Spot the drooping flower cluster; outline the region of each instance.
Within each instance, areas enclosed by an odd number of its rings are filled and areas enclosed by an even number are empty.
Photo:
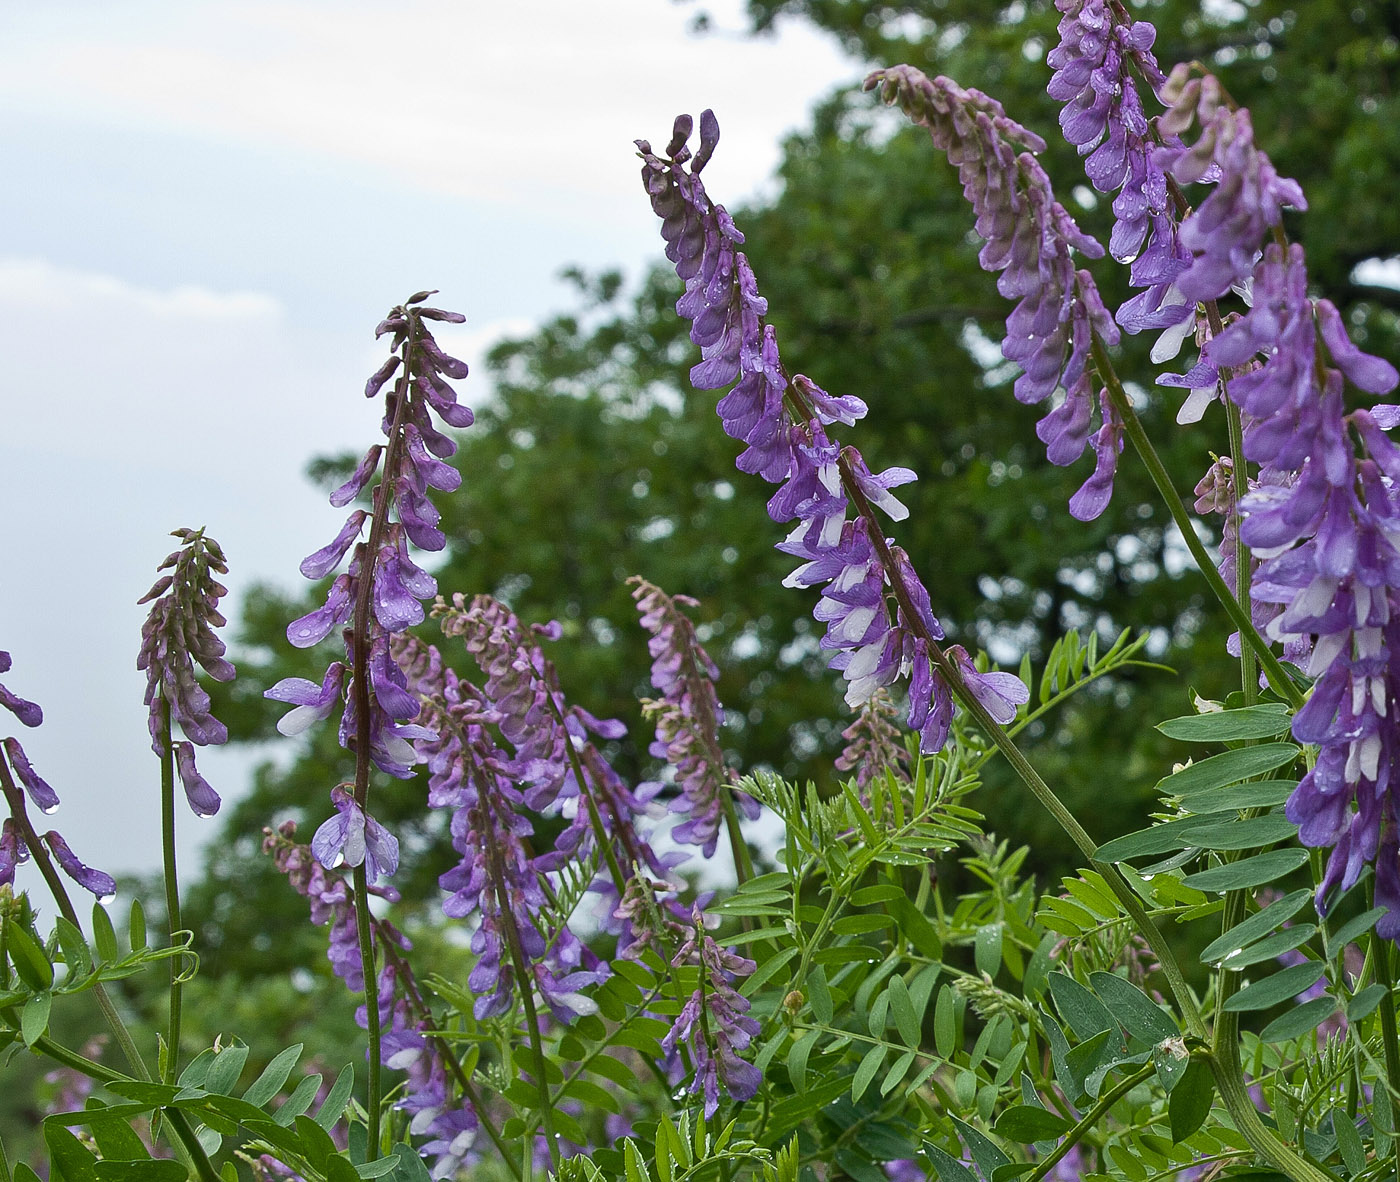
[[[214,680],[226,683],[235,677],[235,667],[224,657],[226,647],[213,630],[227,623],[216,605],[228,590],[213,576],[227,573],[227,566],[219,544],[199,531],[183,528],[172,532],[183,545],[166,557],[157,569],[172,572],[161,576],[137,603],[153,602],[142,628],[142,643],[136,667],[147,674],[145,699],[153,751],[163,758],[172,739],[170,724],[178,724],[185,736],[170,749],[190,808],[199,817],[213,816],[220,808],[220,797],[197,770],[193,747],[226,743],[228,729],[210,713],[210,697],[195,679],[195,662]]]
[[[388,444],[372,446],[347,482],[330,494],[331,504],[339,509],[353,502],[383,467],[380,482],[371,493],[371,511],[354,510],[335,539],[303,561],[301,571],[308,579],[321,579],[336,570],[354,545],[348,569],[334,580],[324,605],[288,626],[288,640],[299,649],[314,646],[344,625],[346,662],[332,662],[319,686],[303,678],[284,678],[265,695],[296,706],[278,724],[284,734],[295,734],[328,715],[344,700],[339,732],[341,745],[364,752],[383,773],[408,778],[417,760],[410,740],[433,738],[431,730],[413,724],[420,707],[390,655],[389,638],[426,618],[422,603],[436,594],[436,581],[411,560],[408,543],[433,552],[446,545],[428,489],[451,491],[460,486],[461,475],[443,460],[455,453],[456,444],[435,426],[434,414],[451,427],[467,427],[473,420],[472,411],[458,403],[450,381],[466,377],[467,365],[440,350],[426,322],[462,323],[463,315],[421,305],[433,292],[419,292],[393,311],[376,329],[376,337],[390,335],[392,355],[367,381],[365,395],[372,398],[388,385],[382,428]],[[397,866],[397,841],[365,814],[363,798],[347,795],[334,801],[338,814],[327,822],[313,844],[318,856],[353,866],[373,852],[377,871],[392,875]],[[356,840],[368,834],[380,837],[377,842]],[[368,522],[368,540],[357,541]]]
[[[28,818],[25,794],[43,814],[53,814],[60,804],[58,794],[34,769],[18,740],[11,736],[0,743],[0,788],[3,792],[9,813],[0,828],[0,885],[14,885],[17,867],[34,855],[42,859],[50,854],[69,878],[102,900],[115,894],[115,880],[108,874],[87,866],[75,855],[62,835],[53,829],[38,835]],[[41,706],[16,695],[0,684],[0,704],[27,727],[35,728],[42,724],[43,714]],[[8,673],[12,664],[10,653],[0,650],[0,673]],[[48,853],[34,847],[36,842],[42,842]]]
[[[803,563],[785,581],[786,585],[824,587],[815,616],[827,625],[821,647],[834,651],[830,666],[844,671],[847,704],[857,708],[879,688],[910,675],[910,725],[920,731],[923,750],[931,752],[942,746],[952,714],[951,689],[931,664],[943,632],[931,609],[929,597],[901,549],[888,542],[874,516],[874,507],[901,521],[908,511],[889,491],[915,478],[907,468],[872,474],[857,450],[832,442],[825,429],[836,423],[850,424],[865,414],[865,404],[851,396],[834,397],[800,373],[789,381],[779,358],[775,331],[761,320],[767,310],[745,256],[735,248],[743,239],[725,210],[710,201],[697,174],[715,149],[719,132],[712,113],[700,117],[701,145],[692,162],[687,142],[693,121],[679,116],[664,158],[656,155],[647,141],[638,140],[644,186],[661,221],[668,254],[687,286],[676,310],[692,321],[691,339],[702,348],[702,362],[691,370],[692,383],[702,390],[738,381],[717,407],[727,432],[748,444],[737,465],[782,486],[768,504],[774,521],[796,523],[780,548]]]
[[[699,983],[660,1046],[669,1054],[682,1042],[688,1047],[694,1071],[688,1091],[703,1094],[705,1119],[710,1119],[718,1108],[720,1083],[735,1100],[746,1100],[754,1096],[761,1081],[761,1071],[739,1055],[759,1032],[760,1024],[748,1015],[749,1001],[734,988],[735,978],[753,973],[756,963],[718,945],[705,929],[703,918],[697,907],[686,940],[671,962],[673,966],[693,965],[699,969]]]
[[[758,804],[745,794],[732,792],[733,775],[725,765],[718,732],[724,716],[714,687],[720,671],[699,642],[692,620],[681,610],[682,605],[697,606],[699,602],[685,595],[670,596],[638,575],[629,579],[644,628],[650,633],[651,681],[662,697],[642,702],[645,714],[656,723],[656,739],[650,748],[651,755],[664,759],[674,770],[681,795],[671,804],[672,811],[688,817],[671,832],[675,841],[700,847],[704,858],[713,856],[724,817],[726,795],[752,819],[758,817]]]
[[[1071,501],[1070,512],[1081,521],[1095,518],[1107,507],[1122,441],[1122,425],[1105,397],[1096,398],[1090,359],[1094,336],[1111,345],[1120,337],[1089,273],[1074,266],[1074,250],[1090,258],[1102,257],[1103,247],[1080,229],[1054,196],[1052,185],[1034,154],[1046,148],[1043,140],[1008,117],[999,103],[976,89],[965,89],[946,77],[929,78],[911,66],[896,66],[869,74],[863,85],[928,130],[935,145],[957,166],[964,193],[976,213],[975,231],[986,241],[978,257],[983,269],[998,274],[997,287],[1003,296],[1018,301],[1008,318],[1001,352],[1023,368],[1013,387],[1017,400],[1029,404],[1044,402],[1063,389],[1065,398],[1038,423],[1037,431],[1053,464],[1068,465],[1092,443],[1096,458],[1095,471]],[[1096,400],[1100,406],[1100,427],[1092,429]],[[1083,119],[1087,127],[1098,115],[1092,109]]]

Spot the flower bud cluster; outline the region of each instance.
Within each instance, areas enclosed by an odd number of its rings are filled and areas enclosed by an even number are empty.
[[[1018,301],[1007,320],[1002,354],[1023,368],[1013,387],[1017,400],[1030,404],[1043,402],[1062,389],[1065,397],[1041,421],[1036,430],[1053,464],[1071,464],[1092,444],[1096,459],[1095,471],[1070,501],[1071,514],[1082,521],[1095,518],[1107,507],[1122,441],[1122,426],[1105,397],[1096,399],[1090,357],[1094,337],[1113,345],[1120,337],[1089,272],[1074,267],[1074,251],[1093,259],[1103,256],[1103,246],[1080,230],[1054,195],[1051,183],[1034,154],[1045,149],[1045,142],[1007,116],[999,103],[976,89],[965,89],[946,77],[929,78],[911,66],[897,66],[870,74],[863,85],[928,130],[935,145],[957,166],[965,195],[976,213],[976,231],[985,241],[978,260],[984,269],[997,275],[1000,294]],[[1100,407],[1100,428],[1093,430],[1096,400]]]
[[[186,739],[173,743],[172,755],[191,810],[200,817],[215,815],[222,801],[196,768],[193,745],[218,745],[227,742],[227,728],[210,713],[210,697],[195,679],[195,662],[214,680],[226,683],[235,677],[235,667],[224,658],[226,647],[213,630],[227,622],[216,606],[227,590],[213,575],[227,573],[227,566],[219,544],[199,531],[183,528],[172,532],[184,544],[165,558],[158,568],[172,573],[160,576],[138,604],[154,601],[142,628],[142,643],[136,667],[147,674],[145,699],[153,750],[162,757],[170,737],[164,711],[168,708],[170,724],[178,724]]]
[[[420,707],[390,655],[390,638],[426,618],[422,602],[436,595],[436,581],[410,559],[409,544],[434,552],[446,545],[428,489],[451,491],[460,486],[461,475],[443,460],[455,453],[456,444],[436,428],[434,415],[450,427],[466,427],[474,420],[471,410],[459,404],[450,382],[467,376],[467,365],[439,349],[427,322],[462,323],[462,314],[421,305],[433,292],[419,292],[393,311],[376,329],[376,337],[389,335],[393,355],[367,380],[365,395],[372,398],[387,388],[382,428],[388,444],[371,447],[348,481],[330,495],[333,507],[350,505],[383,468],[371,495],[371,510],[355,509],[335,539],[303,561],[300,571],[309,579],[321,579],[337,569],[354,546],[347,571],[335,578],[324,605],[288,625],[288,640],[298,648],[312,647],[344,625],[346,662],[331,662],[320,685],[302,678],[287,678],[265,692],[267,697],[295,705],[278,725],[283,734],[297,734],[344,702],[339,731],[341,746],[357,748],[365,731],[369,758],[385,774],[408,779],[418,758],[410,741],[433,738],[432,731],[413,723]],[[376,871],[391,875],[397,867],[397,844],[365,812],[359,799],[334,799],[339,814],[318,832],[317,856],[355,866],[372,853]],[[368,521],[368,541],[357,541]]]

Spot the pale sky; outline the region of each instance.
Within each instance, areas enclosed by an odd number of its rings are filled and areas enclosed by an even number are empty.
[[[380,358],[371,329],[386,310],[420,287],[441,288],[439,302],[469,317],[449,344],[476,369],[486,344],[571,306],[557,273],[566,265],[619,266],[634,280],[662,251],[654,218],[641,191],[632,139],[666,140],[675,113],[714,107],[724,138],[706,177],[710,192],[731,205],[770,188],[783,134],[803,126],[812,102],[838,84],[857,84],[863,70],[814,33],[794,25],[763,41],[744,38],[739,0],[708,3],[720,32],[690,36],[693,6],[660,0],[400,0],[392,5],[351,0],[52,0],[0,10],[0,368],[5,430],[0,440],[0,538],[7,570],[0,582],[0,646],[14,657],[5,684],[45,707],[44,727],[29,732],[4,713],[0,735],[14,734],[64,802],[53,822],[83,860],[116,874],[159,866],[157,770],[145,733],[142,675],[135,670],[144,594],[177,526],[206,526],[229,555],[232,621],[238,620],[238,591],[259,580],[298,586],[297,562],[336,533],[341,517],[301,475],[313,455],[365,447],[376,437],[378,412],[359,392]],[[203,751],[199,766],[226,800],[239,794],[248,756]],[[190,842],[208,839],[214,826],[182,811],[183,878],[198,866]],[[480,401],[486,388],[475,375],[462,385],[465,402]]]

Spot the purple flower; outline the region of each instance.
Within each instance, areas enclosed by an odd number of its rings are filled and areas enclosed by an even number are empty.
[[[212,629],[226,623],[216,606],[228,590],[213,577],[228,571],[220,546],[201,531],[182,529],[173,532],[184,544],[157,567],[172,572],[160,577],[139,603],[153,602],[144,625],[137,667],[147,673],[146,703],[153,750],[161,757],[169,753],[170,732],[163,718],[162,702],[168,707],[170,724],[178,724],[187,741],[178,766],[189,802],[198,816],[216,814],[220,803],[218,796],[196,770],[191,745],[218,745],[227,741],[227,728],[210,713],[210,697],[195,679],[195,662],[217,681],[231,681],[235,675],[234,666],[224,658],[225,646]]]
[[[109,900],[116,893],[116,882],[110,875],[87,866],[79,860],[59,833],[51,830],[41,835],[42,839],[69,878],[102,900]]]
[[[0,885],[14,886],[17,866],[29,860],[30,854],[26,844],[21,836],[13,818],[7,817],[0,828]]]
[[[32,728],[41,725],[43,716],[41,707],[12,693],[0,684],[0,705],[15,715],[23,725]],[[11,658],[8,652],[0,651],[0,673],[7,673],[11,666]]]
[[[24,786],[35,806],[46,814],[51,814],[57,810],[60,802],[56,792],[33,769],[25,753],[17,740],[11,737],[4,740],[3,747],[16,776]]]
[[[286,678],[265,692],[264,697],[293,704],[295,708],[280,719],[276,728],[284,735],[291,736],[302,732],[315,722],[326,718],[341,699],[346,666],[338,661],[331,663],[320,686],[304,678]]]
[[[393,875],[398,865],[398,840],[373,818],[363,811],[350,793],[338,786],[331,791],[331,800],[338,812],[319,827],[312,839],[311,848],[321,865],[327,868],[334,868],[342,864],[352,867],[364,864],[370,882],[376,881],[382,875]]]

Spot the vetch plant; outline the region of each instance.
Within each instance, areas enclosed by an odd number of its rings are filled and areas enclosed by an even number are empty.
[[[840,435],[867,415],[867,402],[791,369],[734,220],[701,178],[720,141],[715,115],[680,116],[663,151],[637,140],[644,186],[682,290],[676,306],[698,351],[689,398],[712,390],[739,469],[764,480],[794,593],[810,589],[821,649],[854,711],[827,790],[734,762],[719,687],[727,658],[701,600],[638,575],[628,581],[650,657],[645,738],[589,707],[598,687],[566,684],[554,657],[569,627],[524,617],[503,592],[439,591],[414,552],[447,548],[438,498],[461,486],[450,429],[472,425],[451,384],[467,375],[429,330],[464,318],[411,297],[380,324],[392,352],[365,390],[384,399],[383,435],[330,498],[351,516],[301,573],[330,587],[286,632],[296,648],[342,642],[320,679],[284,678],[265,695],[290,706],[277,728],[292,736],[333,715],[355,766],[301,844],[295,819],[267,826],[263,848],[325,934],[329,972],[348,988],[366,1059],[291,1082],[303,1046],[258,1051],[234,1038],[185,1056],[180,998],[197,966],[198,938],[181,926],[174,857],[174,776],[199,816],[220,808],[194,763],[194,747],[226,738],[196,666],[217,683],[235,675],[217,636],[224,555],[202,531],[180,530],[141,636],[152,744],[162,761],[169,943],[150,950],[139,903],[120,942],[102,900],[85,927],[57,870],[105,898],[116,885],[29,821],[58,802],[17,741],[6,737],[0,777],[10,814],[0,835],[0,1039],[85,1082],[42,1125],[54,1172],[68,1179],[294,1177],[316,1182],[549,1176],[565,1180],[818,1179],[1281,1178],[1318,1182],[1391,1177],[1400,1161],[1400,1055],[1392,945],[1400,932],[1400,816],[1395,797],[1400,485],[1394,366],[1361,350],[1337,306],[1310,293],[1305,252],[1287,231],[1308,202],[1255,141],[1251,116],[1203,66],[1158,67],[1156,30],[1113,0],[1062,0],[1045,80],[1092,188],[1113,202],[1107,248],[1075,226],[1042,163],[1046,142],[983,91],[903,65],[874,71],[864,87],[926,130],[968,199],[982,267],[1010,304],[1001,353],[1020,368],[1012,396],[1046,409],[1036,430],[1053,465],[1094,465],[1066,497],[1071,518],[1098,519],[1128,463],[1142,463],[1233,627],[1238,685],[1195,688],[1190,710],[1157,726],[1199,755],[1158,773],[1155,816],[1136,833],[1096,833],[1099,817],[1076,817],[1036,764],[1043,720],[1079,692],[1149,668],[1143,637],[1064,634],[1043,659],[1006,672],[944,632],[932,559],[900,541],[911,468],[875,470]],[[1213,555],[1163,464],[1119,369],[1124,334],[1157,333],[1142,390],[1187,390],[1174,417],[1211,463],[1195,489],[1194,513],[1219,521]],[[1080,861],[1059,883],[1037,883],[1021,850],[987,832],[982,769],[1000,757],[1062,829]],[[162,1039],[134,1029],[107,986],[169,960],[170,1017]],[[127,1061],[121,1070],[70,1044],[51,1013],[91,991]],[[428,907],[401,893],[400,861],[435,836],[437,899]],[[60,913],[50,926],[14,878],[26,856],[38,863]],[[394,833],[370,808],[374,768],[386,785],[419,821]],[[1135,293],[1110,314],[1099,285],[1116,264]],[[27,728],[43,720],[38,707],[0,686],[0,705]],[[656,762],[634,781],[623,769],[637,746]],[[710,862],[724,842],[734,855],[734,878]],[[743,824],[766,814],[774,840]]]

